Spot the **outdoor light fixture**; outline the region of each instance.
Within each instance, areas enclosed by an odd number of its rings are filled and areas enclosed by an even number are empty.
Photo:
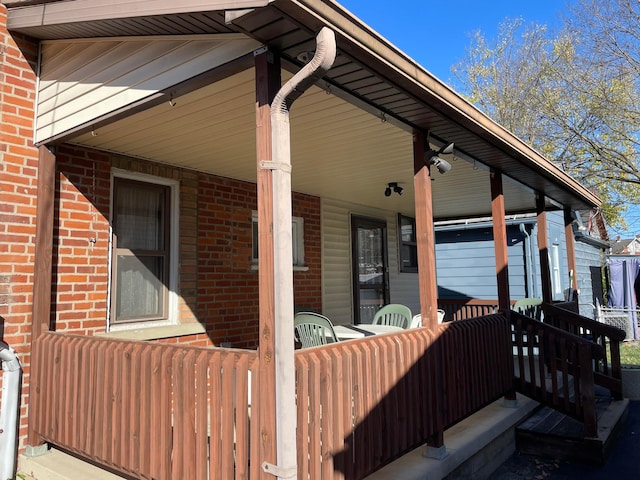
[[[403,187],[399,186],[397,182],[389,182],[385,190],[385,196],[387,197],[391,196],[392,192],[394,192],[398,194],[398,195],[402,195],[403,191]]]
[[[445,146],[444,146],[437,151],[431,149],[425,152],[425,164],[435,166],[441,174],[446,173],[452,169],[451,164],[444,160],[439,157],[439,155],[444,154],[452,154],[454,147],[454,143],[451,143]]]

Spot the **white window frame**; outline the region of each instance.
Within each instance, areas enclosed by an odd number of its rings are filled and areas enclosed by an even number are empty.
[[[293,264],[294,270],[309,270],[305,263],[304,232],[304,217],[292,217],[292,248]],[[252,211],[252,269],[258,269],[258,257],[254,254],[257,250],[256,243],[258,240],[253,233],[253,232],[257,231],[258,217],[258,211]]]
[[[160,185],[169,187],[170,193],[170,215],[169,219],[170,225],[169,268],[168,297],[167,318],[160,320],[111,324],[111,302],[113,291],[112,269],[114,260],[112,256],[113,250],[113,233],[110,227],[108,268],[109,274],[107,308],[107,332],[113,332],[179,325],[178,302],[178,295],[177,291],[178,285],[179,236],[179,181],[115,168],[111,170],[110,181],[110,226],[113,221],[113,199],[115,179],[120,178]]]

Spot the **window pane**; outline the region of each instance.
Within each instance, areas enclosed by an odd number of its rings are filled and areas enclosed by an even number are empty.
[[[116,190],[115,220],[118,238],[118,248],[125,248],[133,250],[160,250],[164,249],[165,188],[158,186],[139,183],[134,184],[121,182]]]
[[[405,217],[401,217],[401,238],[403,242],[416,242],[414,222],[412,218]]]
[[[258,256],[258,245],[259,241],[258,232],[258,225],[257,221],[253,221],[252,224],[252,261],[257,262],[259,257]]]
[[[417,249],[415,245],[401,245],[401,259],[402,265],[400,266],[404,269],[411,268],[417,268],[418,265],[417,260]]]
[[[162,277],[163,267],[163,258],[150,256],[144,257],[139,257],[127,255],[117,255],[117,281],[116,316],[118,320],[147,317],[158,317],[163,315],[162,291],[163,287]]]
[[[384,282],[383,237],[384,230],[381,228],[358,228],[358,251],[360,256],[359,261],[359,280],[360,284],[380,284]]]

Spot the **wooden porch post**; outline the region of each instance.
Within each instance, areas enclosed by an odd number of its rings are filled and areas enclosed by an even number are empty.
[[[50,330],[51,314],[53,237],[56,170],[56,157],[46,146],[39,146],[36,217],[36,231],[34,261],[34,283],[32,313],[31,345],[32,359],[30,367],[29,419],[28,438],[27,442],[30,447],[30,451],[43,443],[42,439],[35,431],[34,420],[35,405],[37,401],[36,389],[33,383],[37,366],[35,361],[37,356],[34,352],[34,344],[43,332]]]
[[[549,254],[550,256],[549,248],[547,222],[545,207],[545,198],[543,194],[538,191],[536,199],[537,221],[537,237],[540,260],[540,271],[542,287],[542,295],[544,303],[550,303],[552,300],[552,291],[550,265]]]
[[[435,332],[438,326],[437,313],[437,291],[435,245],[430,167],[425,163],[425,152],[428,147],[425,132],[414,130],[413,138],[415,206],[419,293],[423,325]],[[444,444],[443,377],[441,344],[436,342],[430,348],[437,348],[440,365],[435,370],[435,380],[437,387],[431,398],[435,403],[436,419],[435,417],[436,432],[427,441],[427,448],[424,455],[430,458],[443,459],[446,455],[446,448]]]
[[[418,268],[419,293],[423,325],[434,331],[437,327],[437,291],[435,245],[430,169],[425,163],[425,155],[426,141],[424,132],[416,130],[413,135],[414,141],[414,179],[417,253]]]
[[[573,220],[572,213],[570,208],[564,208],[564,217],[565,231],[568,266],[570,272],[572,272],[570,288],[573,289],[574,295],[573,300],[577,301],[578,284],[577,279],[577,266],[574,235],[573,228]]]
[[[496,268],[499,310],[508,310],[510,307],[510,299],[508,265],[507,236],[506,229],[504,197],[503,193],[502,174],[499,172],[492,171],[490,175],[491,195],[492,217],[495,256],[496,258]]]
[[[270,106],[281,84],[279,58],[267,51],[255,55],[256,95],[256,136],[257,170],[257,190],[259,247],[259,384],[260,396],[258,417],[260,436],[260,460],[276,464],[276,392],[275,337],[274,270],[273,205],[272,170],[259,167],[261,161],[272,161],[272,132]],[[272,478],[260,469],[260,478]]]

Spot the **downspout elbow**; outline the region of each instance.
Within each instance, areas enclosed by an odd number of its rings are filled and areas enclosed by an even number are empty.
[[[4,342],[0,342],[0,360],[2,363],[2,370],[8,372],[20,371],[21,367],[20,363],[12,348]]]
[[[284,84],[276,95],[272,103],[271,108],[272,114],[283,114],[288,115],[290,108],[294,101],[298,98],[311,86],[324,76],[334,63],[337,51],[335,37],[335,33],[327,27],[323,27],[318,34],[316,38],[316,49],[313,57],[309,63],[307,64],[288,81]]]

